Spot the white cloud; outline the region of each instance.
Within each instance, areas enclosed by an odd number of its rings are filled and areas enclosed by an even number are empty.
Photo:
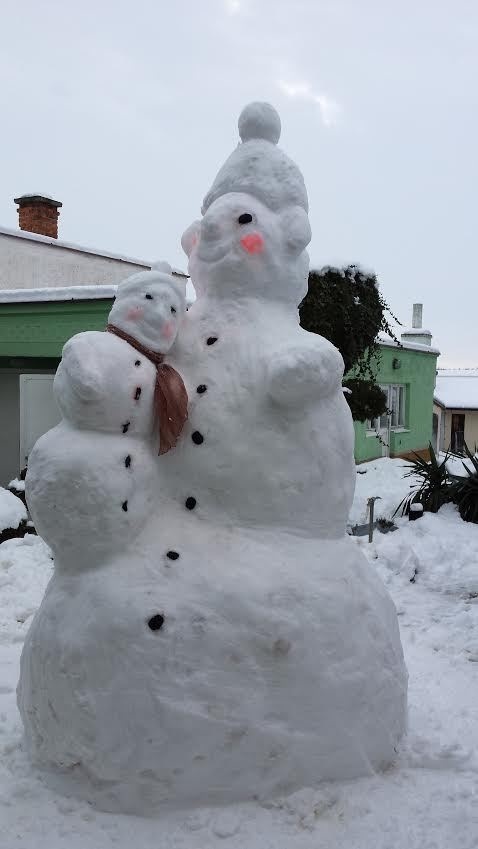
[[[230,15],[234,15],[238,14],[241,10],[241,0],[225,0],[226,10]]]
[[[314,92],[310,84],[304,81],[291,83],[282,80],[278,82],[278,86],[285,95],[292,98],[298,98],[317,105],[319,109],[322,121],[326,127],[330,127],[336,124],[339,118],[341,111],[340,105],[334,100],[327,95]]]

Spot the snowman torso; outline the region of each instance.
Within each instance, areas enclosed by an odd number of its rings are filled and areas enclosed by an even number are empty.
[[[295,315],[281,308],[267,308],[261,301],[249,300],[239,307],[204,297],[190,309],[177,345],[167,358],[184,377],[189,397],[189,418],[177,448],[160,460],[161,489],[180,502],[194,497],[197,516],[221,513],[223,521],[248,525],[270,525],[293,528],[299,533],[333,537],[343,533],[354,487],[353,432],[349,410],[343,397],[340,381],[323,397],[314,385],[307,390],[306,404],[280,403],[273,395],[274,366],[290,353],[291,368],[302,352],[325,358],[335,355],[329,343],[302,330]]]
[[[56,400],[64,418],[74,426],[81,429],[88,429],[116,434],[127,432],[131,435],[147,436],[151,434],[154,420],[153,402],[156,368],[145,355],[141,354],[125,341],[108,332],[87,331],[74,336],[65,346],[62,359],[54,381],[54,391]]]
[[[123,550],[125,545],[141,531],[154,509],[157,440],[153,431],[154,418],[153,401],[156,368],[148,359],[123,340],[110,333],[93,331],[78,334],[67,343],[54,382],[55,397],[64,421],[39,439],[28,458],[27,494],[30,510],[38,532],[50,542],[59,566],[69,569],[89,568]]]

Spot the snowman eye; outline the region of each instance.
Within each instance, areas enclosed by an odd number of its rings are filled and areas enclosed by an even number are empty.
[[[149,300],[153,299],[153,296],[152,295],[148,293],[148,294],[145,295],[146,300],[147,299],[151,299]]]
[[[171,313],[175,314],[176,312],[176,308],[172,306],[171,305],[170,311],[171,309]]]
[[[251,223],[253,219],[251,214],[247,213],[243,213],[237,219],[239,224],[246,224]]]

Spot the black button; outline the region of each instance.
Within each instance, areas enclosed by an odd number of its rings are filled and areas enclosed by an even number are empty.
[[[178,552],[173,550],[169,550],[166,556],[171,560],[177,560],[179,557],[180,556]]]
[[[141,365],[141,361],[140,360],[136,360],[135,362],[135,366],[137,367]]]
[[[127,455],[124,462],[126,468],[129,468],[131,464],[131,455]]]
[[[198,385],[196,390],[198,394],[202,394],[206,392],[207,390],[207,386],[203,384],[199,385]]]
[[[141,395],[141,387],[137,387],[135,392],[134,399],[138,401]]]
[[[124,501],[122,504],[122,507],[123,511],[127,512],[128,510],[128,501]]]
[[[202,435],[199,431],[194,431],[191,438],[194,443],[194,444],[199,445],[203,443],[204,439]]]
[[[193,497],[188,497],[185,502],[185,505],[188,510],[193,510],[195,507],[197,503],[196,499]]]
[[[212,336],[207,339],[207,344],[208,346],[212,345],[217,341],[218,337],[214,336]]]
[[[122,429],[123,433],[126,433],[128,430],[130,426],[130,422],[128,422],[122,425]]]
[[[148,624],[149,628],[154,631],[161,629],[164,623],[164,618],[161,614],[157,614],[149,619]]]

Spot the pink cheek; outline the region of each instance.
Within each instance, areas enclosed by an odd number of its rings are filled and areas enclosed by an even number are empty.
[[[167,340],[170,340],[174,335],[175,331],[175,327],[173,322],[167,322],[163,327],[161,333],[162,337]]]
[[[258,254],[262,252],[264,248],[264,241],[261,235],[257,232],[251,233],[245,236],[240,240],[241,244],[246,251],[251,254]]]
[[[144,311],[144,307],[137,306],[129,309],[126,314],[126,319],[135,321],[139,320],[143,317]]]

